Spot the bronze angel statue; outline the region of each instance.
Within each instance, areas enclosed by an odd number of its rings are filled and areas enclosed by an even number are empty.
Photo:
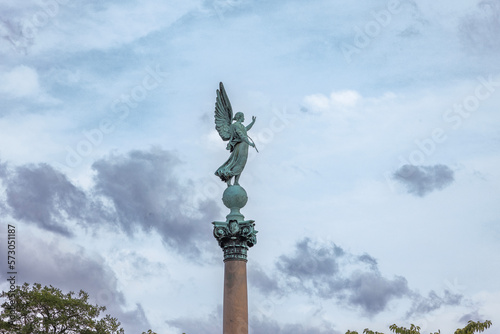
[[[228,187],[231,186],[231,180],[234,176],[234,185],[239,185],[239,179],[247,161],[248,153],[248,147],[251,146],[257,150],[254,142],[247,134],[254,124],[256,119],[253,115],[251,123],[245,127],[242,123],[245,121],[243,112],[237,112],[233,118],[233,113],[231,105],[221,81],[219,90],[217,90],[217,96],[215,106],[215,120],[216,128],[219,134],[224,141],[229,141],[226,148],[230,153],[229,159],[221,166],[217,170],[215,173],[223,182],[226,182]]]

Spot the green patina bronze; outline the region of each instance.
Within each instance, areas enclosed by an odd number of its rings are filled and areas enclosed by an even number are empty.
[[[256,236],[257,232],[254,228],[254,221],[250,220],[239,222],[235,220],[231,220],[228,222],[213,222],[214,226],[214,236],[217,240],[224,253],[224,261],[233,260],[247,261],[247,250],[257,243]]]
[[[238,186],[240,176],[246,164],[248,153],[248,147],[251,146],[255,148],[255,144],[251,138],[246,133],[251,129],[255,123],[256,117],[252,116],[252,122],[246,127],[242,124],[245,120],[243,112],[238,112],[233,116],[233,111],[229,100],[221,81],[220,88],[217,92],[215,107],[215,120],[216,128],[219,134],[224,141],[229,141],[226,147],[230,152],[230,156],[226,162],[216,170],[215,174],[223,181],[227,183],[228,187],[231,186],[231,180],[234,176],[234,184]]]
[[[244,117],[243,113],[238,112],[233,116],[233,112],[222,82],[221,83],[217,95],[215,107],[215,120],[216,128],[219,134],[224,141],[229,141],[226,148],[231,152],[229,158],[215,173],[221,180],[227,183],[227,187],[223,194],[222,200],[225,206],[230,209],[230,213],[226,217],[226,222],[213,222],[214,228],[213,233],[224,253],[224,261],[238,260],[241,261],[247,261],[247,250],[257,243],[256,234],[259,232],[254,229],[255,224],[253,220],[244,220],[244,217],[239,210],[246,205],[248,198],[246,191],[239,184],[239,179],[247,161],[249,145],[256,148],[252,139],[246,133],[251,129],[255,122],[256,118],[252,116],[252,122],[246,127],[242,124]],[[234,176],[234,184],[231,186],[231,180]]]
[[[218,241],[220,246],[224,252],[224,261],[231,260],[247,260],[247,249],[257,244],[256,234],[259,232],[254,229],[255,224],[253,220],[244,220],[244,217],[239,210],[244,207],[248,200],[246,191],[239,185],[233,185],[226,188],[223,194],[222,200],[225,206],[230,209],[230,213],[226,217],[226,222],[213,222],[214,226],[214,236]]]

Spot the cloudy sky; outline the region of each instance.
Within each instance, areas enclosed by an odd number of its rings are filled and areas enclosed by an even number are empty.
[[[159,333],[221,333],[223,273],[222,252],[213,237],[211,221],[224,219],[228,212],[220,200],[225,185],[213,174],[229,155],[213,124],[214,104],[219,81],[223,81],[234,109],[258,118],[250,133],[260,152],[252,151],[240,182],[250,196],[242,214],[256,221],[258,244],[248,252],[250,333],[339,333],[367,328],[387,332],[389,324],[420,325],[424,331],[452,332],[472,320],[493,320],[489,333],[500,333],[500,33],[500,0],[431,1],[393,0],[349,1],[175,0],[88,0],[4,0],[0,2],[0,205],[2,246],[7,238],[7,223],[16,226],[18,282],[51,284],[67,291],[87,290],[95,301],[121,321],[127,333],[138,334],[150,328]],[[1,256],[1,289],[6,290],[6,257]]]

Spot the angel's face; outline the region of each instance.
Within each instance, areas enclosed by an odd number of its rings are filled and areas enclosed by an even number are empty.
[[[239,111],[236,115],[235,119],[238,121],[243,122],[244,122],[244,114],[240,112]]]

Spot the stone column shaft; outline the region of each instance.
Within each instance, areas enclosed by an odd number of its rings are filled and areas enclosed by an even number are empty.
[[[225,261],[224,278],[224,292],[223,315],[223,334],[248,334],[248,314],[246,261],[238,260],[230,260]]]

